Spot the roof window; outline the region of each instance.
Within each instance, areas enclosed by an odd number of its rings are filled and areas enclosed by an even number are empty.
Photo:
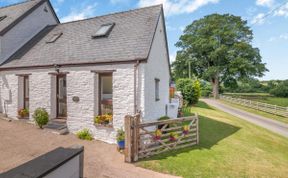
[[[3,20],[8,16],[4,15],[6,16],[1,16],[0,19],[1,22]]]
[[[105,24],[101,25],[101,26],[97,31],[95,34],[96,35],[91,36],[94,38],[103,37],[107,37],[112,30],[115,24],[116,23],[108,23],[110,24]]]
[[[53,34],[51,38],[50,39],[45,42],[47,43],[54,43],[54,42],[58,40],[56,39],[58,39],[63,35],[62,31],[61,33],[57,33]]]

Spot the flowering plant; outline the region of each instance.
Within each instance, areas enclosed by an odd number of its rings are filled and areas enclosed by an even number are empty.
[[[186,135],[189,133],[189,125],[184,125],[183,128],[183,134]]]
[[[154,139],[156,140],[160,140],[162,135],[162,133],[161,129],[157,129],[155,132],[155,136]]]
[[[113,115],[111,114],[107,114],[103,115],[99,115],[94,118],[94,122],[95,124],[106,125],[111,124],[113,120]]]
[[[178,138],[178,134],[175,132],[171,132],[169,138],[170,141],[176,141]]]
[[[29,110],[24,108],[19,110],[18,111],[18,115],[22,118],[30,116],[29,115]]]

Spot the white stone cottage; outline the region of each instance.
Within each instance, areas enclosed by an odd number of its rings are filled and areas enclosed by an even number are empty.
[[[115,143],[115,134],[117,129],[123,127],[125,115],[130,114],[141,113],[143,121],[154,120],[167,114],[169,106],[169,89],[170,73],[168,49],[163,10],[161,5],[101,16],[84,20],[65,23],[60,23],[51,5],[49,0],[30,0],[22,3],[0,8],[0,40],[1,44],[0,59],[1,64],[0,69],[0,112],[7,117],[14,119],[18,119],[18,110],[26,108],[30,111],[29,120],[33,121],[32,115],[36,108],[42,107],[46,109],[51,119],[64,119],[70,132],[76,132],[84,128],[90,129],[96,139],[102,140],[111,143]],[[94,117],[108,112],[113,114],[112,128],[94,126]]]

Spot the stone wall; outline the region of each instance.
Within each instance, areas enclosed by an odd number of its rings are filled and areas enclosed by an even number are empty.
[[[59,72],[67,72],[67,124],[70,132],[75,133],[81,129],[88,128],[93,134],[95,139],[104,141],[110,143],[115,143],[116,130],[124,127],[124,116],[130,114],[134,114],[134,68],[135,64],[131,64],[105,65],[83,67],[65,68],[61,68]],[[41,107],[45,108],[49,114],[51,119],[55,118],[56,114],[56,79],[55,75],[48,74],[56,71],[52,68],[46,69],[15,71],[0,72],[1,80],[0,96],[1,100],[0,110],[4,113],[7,111],[8,116],[16,119],[17,115],[17,110],[20,109],[19,98],[18,83],[21,79],[15,74],[29,74],[30,102],[30,118],[32,121],[32,114],[36,108]],[[90,71],[95,70],[113,70],[113,128],[98,127],[94,125],[94,118],[98,113],[98,74]],[[138,73],[137,86],[138,109],[144,113],[147,106],[150,113],[157,113],[158,116],[165,114],[165,106],[168,101],[168,77],[158,76],[163,82],[161,86],[163,95],[161,95],[161,102],[154,104],[155,100],[152,100],[146,97],[154,98],[154,72],[151,78],[153,82],[144,85],[145,79],[144,69],[151,69],[145,67],[146,63],[140,64]],[[77,102],[72,101],[74,96],[78,96],[80,100]],[[144,89],[149,90],[144,98]],[[4,102],[5,100],[7,109],[4,111]],[[151,117],[156,115],[150,114]],[[6,100],[9,100],[8,105]],[[154,103],[148,103],[152,101]],[[163,73],[162,75],[168,74]]]
[[[124,68],[118,68],[113,74],[113,128],[98,127],[94,126],[94,118],[98,113],[98,92],[94,91],[98,88],[98,74],[88,71],[69,71],[69,74],[67,76],[67,95],[68,117],[67,122],[69,130],[74,133],[84,128],[88,128],[93,134],[96,139],[108,142],[109,143],[115,143],[116,130],[122,128],[124,124],[124,119],[125,115],[129,114],[133,114],[134,98],[134,74],[133,65],[128,66],[130,67]],[[79,102],[75,102],[71,99],[75,96],[79,96],[80,100]]]

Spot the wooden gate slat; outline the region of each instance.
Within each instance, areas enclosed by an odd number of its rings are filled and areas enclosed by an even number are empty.
[[[144,158],[148,157],[168,151],[188,147],[199,143],[199,122],[198,115],[187,117],[162,121],[149,122],[143,123],[140,122],[140,114],[135,116],[125,116],[125,161],[129,162],[136,161],[140,158]],[[160,129],[163,134],[161,134],[161,139],[155,139],[155,132],[159,125],[162,125],[161,129]],[[189,120],[189,126],[188,124],[189,131],[188,135],[183,133],[183,127]],[[175,142],[170,141],[170,135],[172,132],[179,136]]]

